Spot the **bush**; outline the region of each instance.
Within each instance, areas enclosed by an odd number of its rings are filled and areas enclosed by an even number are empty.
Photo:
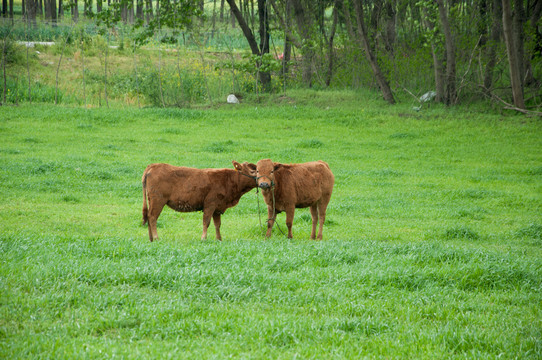
[[[8,37],[0,40],[0,52],[3,60],[5,55],[5,60],[6,64],[15,65],[21,65],[26,64],[26,54],[24,45],[17,44],[14,40]]]

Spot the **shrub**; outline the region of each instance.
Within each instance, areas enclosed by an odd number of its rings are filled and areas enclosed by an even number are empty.
[[[20,65],[26,64],[26,54],[25,50],[24,45],[19,45],[12,39],[8,37],[0,40],[0,53],[2,61],[5,53],[5,60],[6,64],[15,65],[15,64]]]

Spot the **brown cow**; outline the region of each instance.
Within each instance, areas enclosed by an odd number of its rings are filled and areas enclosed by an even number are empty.
[[[164,206],[167,205],[174,210],[181,212],[203,211],[203,229],[202,240],[206,239],[208,227],[212,216],[216,230],[216,238],[221,240],[220,230],[221,216],[227,209],[236,205],[244,194],[257,186],[255,179],[256,165],[244,161],[243,165],[233,160],[234,169],[199,169],[184,167],[178,167],[167,164],[150,164],[145,170],[142,177],[143,193],[143,225],[148,224],[150,242],[158,239],[157,228],[157,220]],[[149,204],[147,208],[147,198]]]
[[[320,221],[318,239],[322,239],[323,224],[325,220],[326,209],[332,193],[334,182],[334,176],[327,163],[321,161],[298,164],[286,164],[274,163],[269,158],[257,162],[257,182],[262,191],[265,201],[268,206],[268,227],[266,237],[271,236],[272,228],[276,218],[276,214],[285,211],[286,215],[286,224],[288,228],[288,238],[292,238],[292,227],[295,209],[310,207],[312,223],[311,239],[315,239],[317,222]]]

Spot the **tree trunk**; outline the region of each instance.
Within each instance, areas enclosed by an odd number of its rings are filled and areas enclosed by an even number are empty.
[[[502,31],[502,0],[493,0],[492,7],[492,21],[489,42],[487,45],[487,49],[486,53],[487,63],[485,68],[484,81],[483,79],[484,91],[488,94],[491,90],[493,82],[493,74],[497,59],[496,53],[498,45]]]
[[[528,22],[523,8],[523,0],[513,0],[514,11],[512,13],[512,35],[514,38],[513,42],[515,43],[517,55],[518,65],[520,73],[520,77],[521,83],[523,88],[526,81],[526,68],[525,55],[524,42],[525,38],[523,28],[524,24]]]
[[[395,9],[392,0],[387,0],[384,7],[386,17],[385,22],[384,41],[387,52],[393,56],[395,46],[396,36],[396,20],[397,14]]]
[[[45,20],[47,24],[50,21],[51,17],[51,12],[50,14],[51,8],[51,7],[50,3],[55,0],[44,0],[44,6]]]
[[[329,38],[327,43],[328,47],[328,68],[325,82],[327,87],[329,87],[331,82],[333,71],[334,55],[335,57],[333,45],[334,41],[338,19],[337,3],[335,3],[333,7],[333,11],[332,15],[333,17],[333,21]]]
[[[72,0],[74,1],[73,6],[71,10],[72,16],[72,18],[74,22],[78,22],[79,15],[78,6],[78,0]]]
[[[233,11],[230,6],[230,16],[231,24],[232,28],[235,28],[236,20],[235,22],[236,17],[233,12]],[[232,0],[232,2],[235,2],[235,0]]]
[[[285,15],[283,20],[284,34],[284,47],[282,57],[282,73],[284,84],[286,83],[286,77],[288,73],[288,65],[291,58],[291,54],[292,44],[291,40],[289,38],[288,34],[290,26],[290,16],[291,10],[290,5],[290,1],[286,0],[285,9]]]
[[[234,0],[226,0],[230,7],[231,12],[239,24],[242,30],[244,35],[247,40],[252,53],[252,54],[259,55],[260,53],[256,39],[250,28],[243,17],[241,13]]]
[[[259,20],[260,50],[260,55],[268,54],[270,50],[269,41],[270,43],[269,26],[269,20],[267,4],[267,0],[258,0],[258,14]],[[262,85],[264,91],[269,91],[271,87],[271,75],[269,71],[258,71],[260,81]],[[262,63],[258,63],[258,67],[261,67]]]
[[[523,94],[523,88],[521,80],[521,71],[519,63],[517,48],[515,43],[516,37],[514,36],[512,14],[510,0],[502,0],[503,16],[503,30],[508,57],[510,73],[512,92],[514,104],[517,107],[521,109],[525,109],[525,106]]]
[[[445,91],[445,103],[448,105],[453,104],[457,101],[456,80],[456,69],[455,46],[447,13],[443,0],[436,0],[438,5],[439,15],[445,38],[446,58]]]
[[[438,49],[435,41],[431,41],[431,52],[433,60],[434,75],[435,81],[435,90],[436,94],[435,101],[440,102],[444,102],[445,95],[444,76],[444,67],[443,62],[440,57],[438,53]],[[426,26],[431,32],[434,30],[435,26],[428,13],[426,9],[424,9],[424,22]]]
[[[146,14],[146,22],[148,25],[153,18],[153,13],[152,0],[145,0]]]
[[[144,17],[143,12],[143,0],[136,0],[136,18],[142,20],[143,20]]]
[[[26,0],[26,4],[27,10],[26,8],[27,14],[27,18],[29,26],[31,26],[36,27],[37,25],[36,17],[37,3],[38,0]]]
[[[128,21],[128,5],[127,1],[121,1],[121,10],[120,8],[121,18],[122,21],[125,25]]]
[[[374,75],[382,93],[384,99],[391,104],[395,103],[392,91],[384,74],[383,74],[370,46],[367,31],[365,25],[361,0],[353,1],[354,9],[356,13],[356,19],[358,36],[357,38],[358,42],[365,53],[366,58],[370,65]],[[341,1],[345,12],[345,16],[349,18],[349,11],[342,0],[338,0]]]
[[[212,27],[211,36],[213,39],[215,34],[216,28],[216,0],[213,0],[212,20]]]
[[[313,64],[315,53],[310,41],[312,36],[313,18],[307,9],[301,1],[302,0],[290,0],[293,8],[293,12],[298,28],[298,32],[301,36],[303,45],[301,51],[303,56],[302,63],[303,68],[302,71],[302,75],[303,83],[308,87],[312,87]]]
[[[258,0],[258,11],[260,15],[260,48],[251,29],[247,23],[240,10],[237,6],[234,0],[226,0],[228,3],[232,12],[240,26],[247,41],[253,55],[262,55],[269,52],[269,26],[266,5],[266,0]],[[271,77],[269,72],[259,72],[258,76],[264,89],[268,89],[270,87]],[[258,66],[261,66],[261,62]]]
[[[51,19],[51,20],[53,27],[56,27],[57,25],[57,15],[56,0],[50,0],[49,3],[49,8]]]
[[[92,0],[84,0],[84,17],[86,18],[90,18],[92,14]]]
[[[532,67],[531,60],[536,59],[540,59],[539,55],[542,54],[542,28],[539,26],[537,26],[542,16],[542,1],[538,1],[528,9],[526,13],[530,12],[529,25],[529,29],[527,33],[531,34],[531,38],[527,40],[532,44],[532,52],[529,57],[529,59],[526,59],[526,65],[527,75],[526,84],[529,85],[533,84],[535,85],[539,85],[542,79],[536,79],[533,72]]]

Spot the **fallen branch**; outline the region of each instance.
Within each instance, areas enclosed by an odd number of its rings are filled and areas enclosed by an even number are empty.
[[[524,114],[531,116],[538,116],[542,117],[542,112],[525,109],[520,108],[513,105],[505,101],[496,95],[491,93],[491,97],[501,103],[505,105],[504,109],[517,111]]]

